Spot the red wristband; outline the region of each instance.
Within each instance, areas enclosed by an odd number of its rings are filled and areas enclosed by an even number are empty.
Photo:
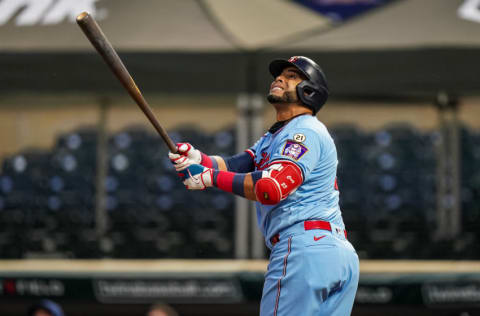
[[[212,168],[213,166],[212,158],[211,158],[207,155],[202,152],[201,153],[201,160],[200,164],[208,168]]]
[[[224,191],[232,193],[233,189],[233,185],[235,174],[236,173],[225,171],[215,171],[214,174],[214,185],[220,189]]]

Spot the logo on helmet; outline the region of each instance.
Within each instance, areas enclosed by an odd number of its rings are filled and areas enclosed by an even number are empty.
[[[293,56],[289,58],[288,61],[288,62],[295,63],[298,59],[300,57],[296,56]]]

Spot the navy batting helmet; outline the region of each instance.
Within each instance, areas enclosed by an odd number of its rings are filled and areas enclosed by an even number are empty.
[[[298,97],[306,106],[312,110],[314,115],[318,112],[325,103],[328,97],[329,93],[325,75],[319,66],[312,60],[303,56],[293,56],[287,60],[279,59],[272,61],[269,66],[269,70],[275,79],[286,67],[295,67],[308,78],[307,79],[298,84],[296,89]]]

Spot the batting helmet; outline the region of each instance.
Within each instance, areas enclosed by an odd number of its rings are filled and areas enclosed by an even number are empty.
[[[269,70],[275,79],[287,67],[295,67],[308,78],[307,79],[298,84],[296,89],[298,97],[306,106],[312,110],[314,115],[320,110],[327,100],[329,93],[325,75],[319,66],[312,60],[303,56],[293,56],[287,60],[279,59],[272,61],[269,66]]]

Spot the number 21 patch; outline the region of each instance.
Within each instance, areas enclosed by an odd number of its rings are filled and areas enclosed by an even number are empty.
[[[290,157],[296,160],[300,159],[308,150],[308,148],[302,144],[296,142],[292,140],[287,140],[282,152],[282,155]]]
[[[293,140],[300,143],[305,141],[306,140],[306,136],[304,134],[298,133],[293,135]]]

